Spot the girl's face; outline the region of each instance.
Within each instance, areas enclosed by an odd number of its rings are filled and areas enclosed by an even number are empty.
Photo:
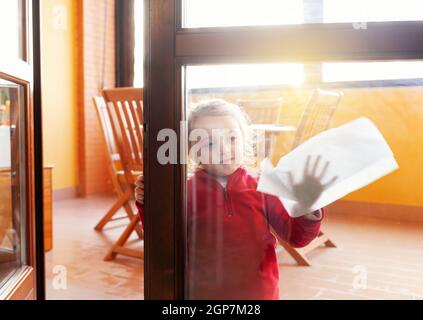
[[[190,134],[190,141],[194,135],[191,145],[190,153],[196,162],[200,163],[206,172],[216,176],[226,176],[230,175],[238,169],[242,164],[244,160],[244,138],[238,122],[231,116],[203,116],[196,119]]]

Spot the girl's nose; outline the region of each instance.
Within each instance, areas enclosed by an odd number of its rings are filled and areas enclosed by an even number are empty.
[[[221,144],[221,153],[224,154],[229,153],[231,150],[231,144],[226,141],[226,139],[223,139],[222,143]]]

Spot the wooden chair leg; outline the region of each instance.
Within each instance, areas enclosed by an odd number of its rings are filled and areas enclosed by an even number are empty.
[[[95,227],[96,232],[97,231],[102,231],[104,227],[113,217],[117,212],[124,204],[128,202],[131,197],[131,192],[130,190],[126,190],[125,192],[121,194],[113,205],[112,207],[100,221]]]
[[[290,254],[299,265],[304,266],[311,266],[311,263],[309,259],[296,248],[294,248],[286,242],[280,241],[280,245]]]
[[[338,246],[332,241],[334,240],[330,239],[327,235],[325,235],[322,231],[319,236],[324,236],[328,239],[324,242],[324,245],[327,247],[335,248]]]
[[[124,246],[131,234],[135,229],[138,224],[139,226],[140,220],[138,215],[134,215],[130,222],[114,245],[112,247],[108,254],[107,254],[103,260],[108,261],[112,260],[116,258],[117,254],[121,254],[129,256],[136,258],[143,259],[144,256],[142,251],[140,251],[130,248],[125,248]]]
[[[130,220],[131,220],[133,216],[137,214],[138,213],[133,213],[132,208],[129,202],[128,202],[123,205],[126,212]],[[139,239],[143,239],[144,236],[143,233],[141,225],[137,225],[135,228],[135,230],[137,234]]]
[[[131,205],[129,199],[128,200],[128,201],[123,204],[123,207],[125,210],[129,219],[130,220],[131,220],[135,213],[134,213]],[[120,187],[123,190],[131,190],[131,199],[132,197],[132,193],[135,187],[136,186],[132,186],[128,188],[128,184],[122,183],[121,182]],[[141,226],[139,225],[135,229],[140,240],[141,239],[143,238],[143,232]]]
[[[291,246],[287,243],[283,241],[279,241],[280,245],[290,254],[299,265],[304,266],[311,266],[311,262],[306,256],[306,254],[323,245],[329,247],[336,248],[336,244],[322,231],[321,231],[316,239],[315,239],[305,247],[301,248],[295,248]]]
[[[329,247],[336,247],[336,246],[333,241],[329,239],[329,238],[325,233],[321,231],[318,237],[305,247],[298,250],[301,250],[302,254],[306,254],[323,245]]]

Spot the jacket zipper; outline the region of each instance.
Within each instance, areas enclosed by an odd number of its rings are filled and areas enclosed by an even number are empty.
[[[229,200],[229,197],[228,192],[226,187],[223,188],[225,200],[225,204],[228,214],[229,217],[232,217],[233,214],[231,208]]]
[[[232,175],[228,180],[226,186],[224,187],[217,181],[215,181],[219,187],[223,189],[224,195],[225,205],[227,213],[228,216],[231,217],[233,216],[233,212],[230,203],[229,195],[228,193],[227,186],[231,183],[234,178],[234,175]]]

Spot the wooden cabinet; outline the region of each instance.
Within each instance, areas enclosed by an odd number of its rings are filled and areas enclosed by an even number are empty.
[[[7,241],[8,234],[8,230],[11,229],[12,223],[12,217],[11,213],[12,209],[11,202],[10,174],[10,170],[4,170],[0,169],[0,261],[2,254],[5,250],[3,247],[3,242]]]

